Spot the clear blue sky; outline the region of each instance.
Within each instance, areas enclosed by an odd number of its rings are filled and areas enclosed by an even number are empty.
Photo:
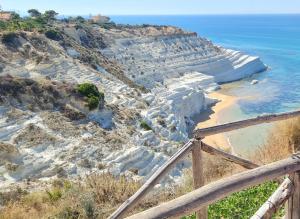
[[[128,14],[132,15],[139,14],[148,14],[152,15],[161,14],[239,14],[254,14],[277,13],[300,13],[300,0],[0,0],[0,4],[4,10],[15,10],[18,12],[24,12],[31,8],[35,8],[43,11],[47,9],[53,9],[61,14],[70,15],[75,15],[79,14],[83,15],[100,13],[106,15],[117,15]]]

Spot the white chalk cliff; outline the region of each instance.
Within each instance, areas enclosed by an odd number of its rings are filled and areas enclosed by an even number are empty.
[[[258,72],[264,71],[266,67],[259,58],[247,55],[240,52],[231,50],[216,46],[206,39],[196,36],[196,34],[179,34],[181,35],[167,36],[140,37],[123,39],[115,39],[114,43],[108,48],[103,50],[103,54],[115,59],[124,66],[127,76],[138,83],[143,85],[148,88],[152,88],[158,83],[163,83],[166,78],[175,78],[190,72],[199,72],[208,75],[213,76],[216,83],[227,82],[241,79]]]
[[[150,105],[150,109],[143,111],[143,116],[167,138],[171,140],[187,140],[187,124],[192,125],[191,117],[201,112],[212,101],[205,98],[205,93],[217,89],[217,83],[223,83],[242,79],[258,72],[264,71],[266,67],[258,57],[249,56],[238,51],[223,48],[215,45],[210,41],[204,38],[199,37],[194,33],[179,33],[171,35],[129,36],[119,38],[111,34],[111,42],[110,46],[103,50],[103,54],[121,63],[127,76],[137,83],[151,90],[151,93],[145,96]],[[157,117],[166,119],[167,128],[157,127]],[[174,125],[179,132],[173,133],[170,130]]]
[[[87,31],[70,27],[65,28],[65,35],[78,43],[65,48],[60,43],[47,39],[43,36],[33,36],[41,39],[42,43],[34,44],[34,40],[28,41],[32,36],[20,37],[20,47],[11,53],[4,44],[0,44],[1,71],[0,76],[8,74],[15,76],[37,80],[47,77],[60,82],[74,83],[91,82],[105,93],[106,108],[90,112],[83,112],[88,116],[85,120],[74,122],[64,118],[61,114],[55,111],[31,111],[21,105],[11,105],[0,102],[0,140],[7,149],[0,148],[0,157],[9,156],[6,160],[0,163],[0,186],[30,178],[53,178],[60,174],[69,177],[83,176],[91,172],[100,172],[109,170],[116,174],[124,173],[137,178],[148,177],[172,155],[188,137],[188,127],[195,125],[191,118],[207,108],[214,100],[207,98],[206,94],[218,88],[218,83],[242,79],[252,74],[265,70],[266,66],[256,57],[249,56],[240,52],[222,48],[205,39],[173,27],[133,27],[107,30],[94,25],[90,34],[101,37],[106,45],[100,48],[86,47],[82,41],[88,35]],[[116,74],[112,74],[111,69],[104,65],[111,62],[122,69],[125,77],[146,88],[150,91],[144,94]],[[104,61],[93,69],[79,59],[86,50],[91,52]],[[181,170],[190,165],[188,161],[181,161],[172,172],[170,179],[174,179],[181,174]],[[44,57],[41,62],[24,57],[24,52]],[[141,119],[148,123],[152,130],[144,130],[140,125]],[[30,140],[26,135],[40,138]],[[95,45],[100,42],[95,36]],[[79,106],[73,105],[78,110],[82,110]]]

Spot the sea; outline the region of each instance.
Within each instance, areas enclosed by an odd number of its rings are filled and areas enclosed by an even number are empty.
[[[110,16],[115,23],[138,25],[145,24],[168,25],[177,26],[189,31],[197,32],[199,36],[207,38],[216,44],[224,47],[242,51],[250,55],[259,56],[264,63],[269,67],[267,71],[254,75],[250,78],[224,85],[220,92],[239,98],[236,103],[222,111],[220,123],[230,122],[253,117],[264,114],[284,112],[300,109],[300,14],[287,15],[282,14],[280,15],[199,15],[177,16]],[[259,125],[259,126],[248,128],[241,130],[225,133],[228,139],[233,148],[235,153],[242,155],[248,155],[265,144],[268,134],[275,125]],[[258,84],[252,85],[251,80],[258,80]]]

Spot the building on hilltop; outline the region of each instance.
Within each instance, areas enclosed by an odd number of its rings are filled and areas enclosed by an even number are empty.
[[[106,16],[103,16],[99,14],[99,15],[92,16],[91,19],[92,22],[101,24],[108,23],[110,20],[110,18]]]
[[[9,11],[0,11],[0,20],[5,21],[7,21],[11,19],[13,14],[13,12]]]

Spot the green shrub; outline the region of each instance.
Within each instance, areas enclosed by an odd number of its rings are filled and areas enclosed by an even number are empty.
[[[114,22],[107,22],[109,23],[99,24],[98,25],[105,29],[109,30],[117,26],[116,25]]]
[[[55,202],[62,198],[62,192],[59,188],[55,188],[51,191],[47,190],[46,192],[48,196],[48,198],[49,198],[51,202]]]
[[[275,191],[279,185],[277,182],[266,182],[266,183],[235,193],[209,206],[208,210],[208,214],[209,218],[215,219],[228,218],[250,218],[260,207],[271,195]],[[190,216],[184,217],[181,219],[196,219],[195,214]],[[283,208],[275,215],[279,216],[283,216]]]
[[[92,219],[97,218],[96,214],[96,210],[94,202],[91,200],[84,200],[82,204],[83,206],[83,207],[86,217]]]
[[[25,19],[19,22],[20,28],[21,30],[30,31],[37,30],[39,31],[44,29],[45,28],[45,24],[46,24],[42,18],[37,18],[33,19],[31,18],[27,18],[29,19]]]
[[[100,92],[99,92],[97,87],[93,84],[89,83],[82,83],[84,84],[80,84],[77,89],[78,91],[78,92],[87,97],[94,96],[100,97]]]
[[[152,130],[152,128],[148,125],[146,121],[141,121],[140,123],[140,127],[144,129],[150,131],[148,130]]]
[[[0,22],[0,30],[6,30],[7,26],[7,22],[1,21]]]
[[[0,30],[5,31],[28,31],[39,30],[37,31],[43,30],[45,29],[47,22],[47,20],[43,17],[42,17],[38,11],[34,10],[29,10],[33,13],[35,13],[35,16],[31,17],[27,17],[23,18],[18,15],[17,13],[13,13],[12,17],[13,18],[7,21],[0,21]]]
[[[58,41],[62,39],[62,38],[61,34],[57,31],[52,29],[48,30],[45,32],[46,37],[52,40]]]
[[[99,105],[99,97],[93,96],[89,97],[88,98],[88,106],[90,110],[92,110],[96,109]]]
[[[39,30],[37,31],[44,29],[45,27],[46,22],[41,18],[22,18],[18,19],[14,19],[7,21],[0,21],[0,30],[7,31],[13,31],[11,32],[23,30],[24,31],[28,31]]]
[[[69,190],[72,188],[72,183],[70,181],[66,180],[64,182],[64,190],[68,191]]]
[[[80,216],[80,212],[71,208],[72,207],[65,207],[62,211],[57,214],[55,218],[64,219],[78,219]]]
[[[84,96],[88,98],[87,100],[89,109],[91,110],[96,109],[99,105],[99,104],[103,105],[104,101],[104,93],[100,92],[99,91],[97,87],[93,84],[89,83],[82,83],[84,84],[80,84],[77,88],[77,91]]]

